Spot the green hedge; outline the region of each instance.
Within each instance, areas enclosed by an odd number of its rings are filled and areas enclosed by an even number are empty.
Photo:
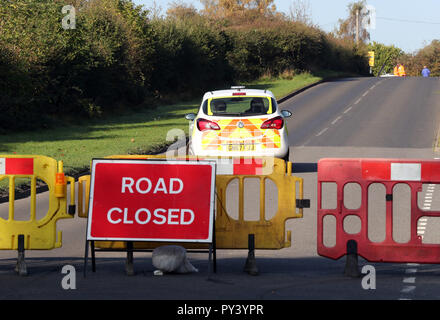
[[[0,109],[1,132],[50,126],[53,122],[62,118],[92,117],[113,112],[120,109],[153,107],[159,98],[195,96],[206,90],[256,79],[266,74],[277,75],[286,71],[311,71],[323,69],[356,73],[368,72],[367,61],[353,49],[338,44],[320,30],[289,22],[278,22],[269,27],[235,29],[223,27],[200,16],[191,20],[149,19],[147,11],[128,0],[69,0],[76,8],[76,30],[63,30],[61,23],[64,14],[60,10],[69,1],[51,0],[19,0],[12,2],[0,0]]]

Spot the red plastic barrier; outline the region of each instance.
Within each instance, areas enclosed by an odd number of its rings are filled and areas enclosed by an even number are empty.
[[[440,161],[432,160],[357,159],[323,159],[318,162],[318,228],[317,249],[319,255],[334,259],[338,259],[347,253],[347,241],[354,240],[357,244],[357,253],[369,262],[390,262],[405,263],[409,262],[422,263],[440,263],[440,245],[422,243],[422,239],[417,233],[417,227],[418,219],[424,216],[440,216],[440,211],[424,211],[418,207],[418,192],[422,191],[422,184],[440,184]],[[385,240],[381,242],[372,242],[368,236],[368,187],[373,183],[381,183],[386,189],[386,231]],[[400,223],[393,220],[393,189],[395,185],[402,183],[406,184],[410,187],[411,195],[410,240],[406,243],[396,242],[393,238],[393,223]],[[360,207],[355,210],[344,207],[344,186],[348,183],[357,183],[360,187],[362,195]],[[336,183],[337,195],[337,202],[336,209],[322,209],[322,185],[327,182]],[[334,216],[336,221],[336,244],[331,247],[324,245],[324,218],[327,214]],[[360,232],[355,234],[346,233],[344,229],[344,218],[349,215],[356,215],[360,220],[361,225]]]

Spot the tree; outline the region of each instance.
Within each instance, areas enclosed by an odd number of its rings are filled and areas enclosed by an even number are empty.
[[[167,16],[173,19],[182,20],[190,20],[195,18],[198,14],[197,10],[192,4],[188,5],[182,2],[173,1],[170,5],[168,10],[167,11]]]
[[[367,29],[368,24],[370,23],[369,16],[370,12],[367,8],[366,0],[355,2],[348,5],[349,18],[345,19],[339,19],[339,27],[336,32],[337,35],[342,38],[350,38],[358,44],[361,42],[364,42],[370,39],[370,35]]]
[[[250,13],[256,15],[265,16],[273,14],[277,10],[273,0],[200,0],[204,7],[203,12],[204,14],[209,16],[212,18],[216,18],[218,19],[237,16],[244,16]]]
[[[312,24],[311,17],[311,13],[310,2],[307,0],[296,0],[291,3],[291,4],[289,8],[289,17],[291,21],[303,23],[307,25],[311,25]]]
[[[404,64],[407,71],[407,75],[414,76],[421,76],[421,71],[425,65],[429,68],[431,72],[430,76],[433,77],[440,76],[440,40],[433,40],[432,42],[416,52],[415,54],[408,54],[403,57],[402,62]]]

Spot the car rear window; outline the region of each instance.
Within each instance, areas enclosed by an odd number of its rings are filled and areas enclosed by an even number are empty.
[[[211,98],[206,100],[203,105],[203,112],[206,114],[216,116],[249,116],[271,114],[276,111],[276,103],[274,99],[269,97],[260,97],[240,96],[238,97],[227,97]]]

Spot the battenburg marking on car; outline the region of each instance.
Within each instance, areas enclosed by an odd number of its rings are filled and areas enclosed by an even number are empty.
[[[261,129],[261,127],[268,118],[249,118],[247,119],[228,119],[212,120],[219,126],[220,130],[210,130],[202,133],[202,149],[207,150],[232,151],[254,151],[258,149],[275,148],[280,148],[281,144],[281,140],[279,130],[275,129]]]

